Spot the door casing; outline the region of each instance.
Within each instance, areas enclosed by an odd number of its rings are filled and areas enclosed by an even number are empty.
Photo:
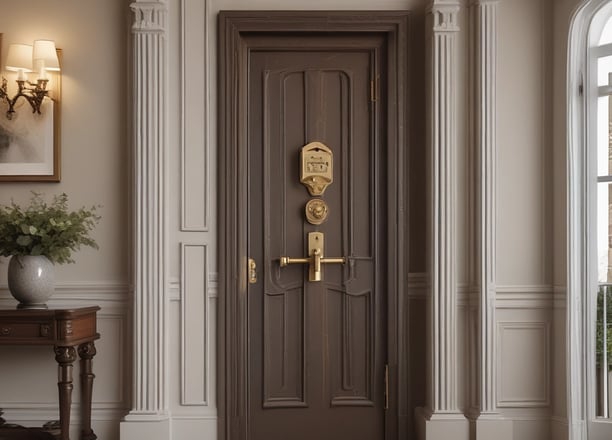
[[[405,173],[408,157],[408,81],[409,13],[404,11],[224,11],[219,14],[218,90],[219,200],[219,288],[217,370],[218,435],[220,440],[246,440],[248,419],[247,383],[248,378],[247,272],[247,196],[247,104],[248,42],[242,37],[246,33],[327,33],[358,32],[383,34],[387,40],[388,56],[386,69],[387,99],[387,144],[385,149],[387,169],[388,207],[387,219],[388,265],[386,275],[388,282],[388,320],[389,408],[386,413],[386,439],[407,438],[407,427],[409,394],[408,385],[409,358],[407,336],[405,278],[408,270],[407,201],[408,188]]]

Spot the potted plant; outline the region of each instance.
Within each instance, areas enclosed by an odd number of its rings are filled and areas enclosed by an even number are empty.
[[[55,196],[49,205],[40,194],[34,192],[29,204],[25,209],[13,202],[9,205],[0,205],[0,256],[11,257],[8,269],[8,281],[10,293],[20,302],[18,308],[46,308],[46,300],[53,294],[55,277],[53,264],[74,263],[72,252],[77,250],[82,246],[88,246],[97,249],[98,245],[90,235],[100,218],[96,213],[97,205],[88,209],[83,207],[75,211],[68,210],[68,196],[64,193]]]

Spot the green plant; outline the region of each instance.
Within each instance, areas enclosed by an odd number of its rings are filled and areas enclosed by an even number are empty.
[[[612,286],[608,285],[600,285],[597,299],[596,320],[596,363],[597,367],[600,367],[603,360],[604,346],[604,315],[605,313],[606,330],[605,328],[606,345],[605,350],[607,354],[608,371],[612,365]],[[606,310],[604,310],[604,294],[606,301]]]
[[[82,246],[88,246],[98,250],[98,245],[90,235],[100,218],[96,211],[99,206],[93,206],[89,209],[83,207],[75,211],[68,211],[68,196],[64,193],[54,196],[53,201],[48,205],[41,194],[34,192],[29,205],[23,208],[13,202],[9,205],[0,205],[0,256],[45,255],[51,262],[62,264],[75,262],[71,257],[72,252],[77,250]]]

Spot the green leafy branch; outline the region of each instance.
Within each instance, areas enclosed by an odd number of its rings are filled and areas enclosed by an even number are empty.
[[[101,218],[97,213],[98,206],[93,206],[88,209],[83,207],[75,211],[68,211],[68,196],[64,193],[55,196],[49,205],[40,193],[34,192],[29,205],[23,208],[13,202],[9,205],[0,205],[0,255],[6,257],[16,255],[45,255],[52,263],[75,263],[71,256],[73,251],[77,251],[82,245],[98,249],[98,245],[90,235]]]

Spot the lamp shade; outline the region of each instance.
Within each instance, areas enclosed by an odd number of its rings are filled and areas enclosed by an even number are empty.
[[[43,68],[44,70],[55,71],[59,71],[60,69],[59,62],[54,41],[50,40],[35,40],[33,48],[32,59],[35,66]]]
[[[31,45],[21,44],[11,44],[9,47],[6,62],[6,69],[10,71],[19,71],[32,72],[32,57],[33,49]]]

